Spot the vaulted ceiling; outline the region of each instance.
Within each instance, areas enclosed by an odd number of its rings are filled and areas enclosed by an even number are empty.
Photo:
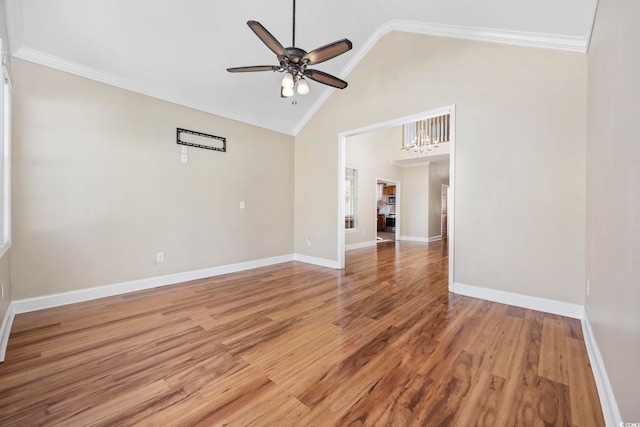
[[[277,64],[276,57],[254,34],[245,23],[249,20],[258,20],[285,46],[290,46],[292,37],[292,0],[245,0],[239,1],[189,0],[5,0],[10,45],[13,56],[66,71],[116,86],[287,134],[296,134],[334,89],[310,81],[310,94],[295,96],[296,104],[279,96],[281,74],[272,72],[233,74],[226,72],[227,67]],[[349,81],[349,72],[380,37],[394,30],[584,52],[588,46],[597,0],[446,0],[328,0],[320,1],[298,0],[296,9],[296,45],[308,51],[342,38],[353,41],[353,51],[313,67]]]

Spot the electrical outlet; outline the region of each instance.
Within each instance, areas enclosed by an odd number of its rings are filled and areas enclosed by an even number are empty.
[[[181,157],[181,162],[184,163],[188,163],[188,155],[186,154],[182,154]]]
[[[181,153],[184,154],[188,154],[188,147],[184,146],[182,146],[181,149]]]
[[[311,238],[309,237],[308,236],[306,241],[307,245],[307,246],[311,246]]]
[[[156,256],[156,261],[159,263],[164,262],[164,252],[158,252]]]
[[[590,280],[587,280],[586,293],[588,297],[590,293]]]
[[[240,201],[240,209],[245,209],[245,203],[244,201]]]

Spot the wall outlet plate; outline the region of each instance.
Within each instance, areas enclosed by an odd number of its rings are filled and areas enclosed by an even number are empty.
[[[159,263],[164,262],[164,252],[158,252],[156,256],[156,261]]]

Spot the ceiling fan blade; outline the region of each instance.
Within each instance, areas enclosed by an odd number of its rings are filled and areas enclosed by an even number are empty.
[[[321,71],[317,70],[309,69],[305,69],[304,75],[311,79],[320,83],[340,89],[346,88],[348,84],[347,82],[336,77]]]
[[[249,72],[272,71],[276,71],[280,69],[280,67],[278,66],[262,65],[260,66],[249,66],[239,67],[227,68],[227,71],[232,73],[241,72]]]
[[[278,57],[283,56],[288,56],[288,55],[285,49],[277,39],[263,26],[259,22],[250,20],[246,23],[251,29],[263,42],[267,47],[275,53]]]
[[[302,61],[308,61],[309,66],[326,61],[342,54],[352,49],[352,43],[347,39],[343,39],[316,49],[306,54],[302,59]]]

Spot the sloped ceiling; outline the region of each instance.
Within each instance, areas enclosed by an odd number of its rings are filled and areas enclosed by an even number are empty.
[[[292,0],[251,0],[233,1],[197,0],[5,0],[11,51],[13,56],[56,68],[113,85],[287,134],[296,134],[334,89],[310,81],[311,92],[305,96],[295,95],[296,104],[279,96],[281,74],[272,72],[237,74],[226,73],[226,67],[277,64],[276,58],[245,24],[249,20],[259,20],[285,47],[292,44]],[[380,36],[395,30],[585,52],[588,46],[597,0],[446,0],[377,0],[321,1],[297,0],[296,45],[308,51],[342,38],[349,38],[353,43],[353,51],[314,67],[348,80],[350,71]]]

